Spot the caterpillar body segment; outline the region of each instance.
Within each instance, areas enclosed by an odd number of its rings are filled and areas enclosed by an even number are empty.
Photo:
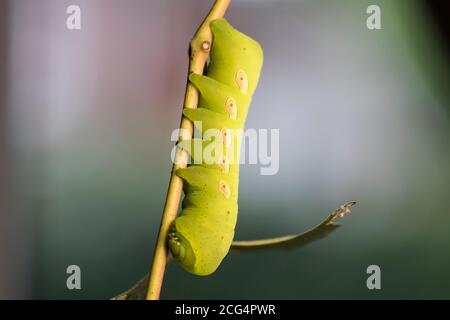
[[[198,109],[184,109],[183,114],[194,123],[197,131],[201,132],[201,139],[184,140],[178,143],[178,147],[187,151],[191,156],[191,164],[186,168],[177,170],[176,174],[184,180],[183,189],[185,194],[180,215],[169,228],[168,245],[172,254],[184,269],[196,275],[208,275],[214,272],[228,252],[234,235],[238,209],[239,155],[243,130],[252,96],[257,86],[263,61],[263,51],[256,41],[236,30],[223,18],[211,22],[210,26],[213,36],[210,59],[206,75],[191,74],[188,79],[200,92]]]

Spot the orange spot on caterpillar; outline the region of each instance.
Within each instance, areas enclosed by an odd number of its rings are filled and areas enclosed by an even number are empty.
[[[230,147],[232,142],[232,138],[231,133],[227,128],[222,128],[220,132],[221,134],[222,141],[223,141],[226,147]]]
[[[241,92],[247,94],[248,90],[248,78],[246,72],[243,70],[241,69],[237,71],[235,79],[239,87]]]
[[[230,172],[229,171],[229,162],[226,156],[223,156],[218,165],[221,170],[222,171],[226,173]]]
[[[226,102],[226,106],[227,112],[228,112],[231,119],[236,120],[237,118],[237,106],[235,101],[232,97],[228,97],[227,101]]]
[[[223,180],[222,179],[219,183],[219,189],[226,198],[229,198],[231,196],[231,192],[229,187],[227,183]]]

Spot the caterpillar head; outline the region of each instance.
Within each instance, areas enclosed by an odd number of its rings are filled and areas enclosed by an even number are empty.
[[[211,22],[210,26],[213,34],[213,41],[211,51],[211,62],[208,68],[208,76],[225,84],[230,86],[237,87],[242,92],[251,96],[255,90],[259,81],[259,77],[263,62],[263,52],[261,47],[258,42],[235,29],[224,19],[218,19]]]
[[[171,252],[174,258],[181,263],[181,265],[185,266],[188,268],[193,267],[195,263],[195,255],[190,245],[189,241],[182,236],[176,229],[176,223],[173,223],[169,230],[168,237],[168,245]]]
[[[228,251],[234,232],[228,235],[230,237],[221,236],[217,237],[217,233],[209,234],[201,223],[191,216],[183,214],[176,219],[169,229],[168,240],[168,246],[175,260],[177,260],[184,269],[189,272],[198,275],[205,276],[214,272]],[[221,248],[219,243],[227,240],[227,244]]]

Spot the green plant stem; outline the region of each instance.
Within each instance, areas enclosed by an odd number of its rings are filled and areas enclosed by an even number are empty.
[[[159,299],[168,256],[168,251],[166,241],[169,228],[171,224],[176,218],[182,193],[182,179],[178,177],[175,173],[178,168],[184,168],[187,164],[188,156],[185,151],[180,150],[175,157],[175,163],[172,170],[165,205],[163,212],[159,231],[153,257],[146,296],[146,300],[157,300]],[[190,43],[190,53],[189,74],[193,72],[198,74],[202,74],[208,57],[212,42],[212,34],[210,28],[210,22],[223,16],[228,7],[231,0],[216,0],[211,10],[197,31]],[[188,82],[186,89],[184,104],[184,108],[197,108],[199,94],[196,88]],[[180,128],[180,133],[179,140],[191,139],[193,132],[193,124],[187,119],[182,117]]]

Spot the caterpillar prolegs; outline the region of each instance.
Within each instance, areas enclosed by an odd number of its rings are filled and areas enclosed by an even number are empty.
[[[263,51],[256,41],[236,30],[223,18],[211,22],[210,26],[213,36],[210,59],[205,76],[194,74],[189,75],[189,80],[200,92],[198,109],[184,109],[183,114],[196,125],[196,129],[202,131],[202,139],[184,140],[177,145],[190,153],[193,164],[186,168],[177,170],[176,174],[184,180],[183,189],[185,194],[180,215],[172,224],[169,231],[168,244],[172,254],[185,270],[197,275],[207,275],[213,273],[227,254],[232,243],[237,217],[238,206],[239,154],[241,143],[241,136],[234,134],[234,129],[243,129],[252,97],[257,85],[263,61]],[[205,161],[203,156],[197,157],[194,149],[198,146],[203,150],[220,145],[223,152],[214,154],[214,161]],[[219,134],[210,140],[204,133],[211,129]],[[201,122],[201,128],[197,127]]]

